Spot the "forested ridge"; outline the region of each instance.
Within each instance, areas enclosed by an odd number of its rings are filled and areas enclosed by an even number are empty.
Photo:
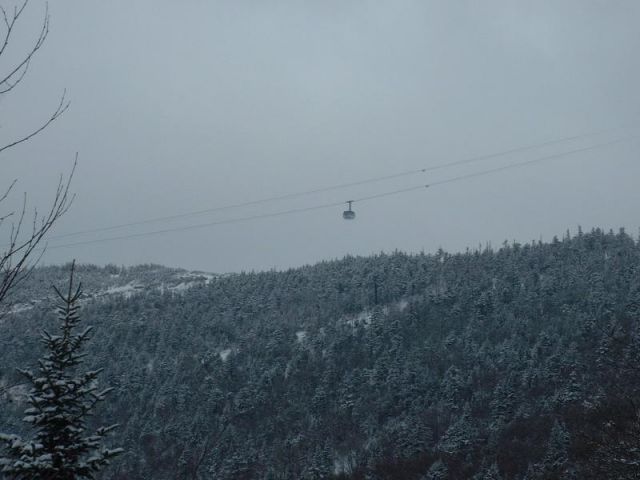
[[[280,272],[244,273],[207,278],[182,289],[164,287],[158,278],[173,279],[181,272],[148,265],[133,269],[81,266],[77,277],[90,279],[87,294],[109,286],[119,274],[144,286],[131,295],[94,296],[83,304],[83,319],[95,328],[86,360],[87,368],[104,367],[100,382],[115,387],[95,422],[119,423],[118,442],[126,451],[103,477],[110,479],[466,479],[619,479],[640,477],[640,329],[640,244],[623,231],[616,233],[596,230],[543,243],[512,244],[454,254],[381,254],[369,257],[350,257]],[[0,432],[21,432],[24,394],[16,368],[34,364],[40,351],[38,330],[52,323],[52,314],[44,303],[0,318]],[[66,267],[37,268],[23,286],[23,297],[65,277]]]

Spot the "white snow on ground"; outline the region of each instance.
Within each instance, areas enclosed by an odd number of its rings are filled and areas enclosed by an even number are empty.
[[[204,281],[205,284],[209,284],[210,282],[218,277],[218,275],[202,272],[188,272],[188,273],[181,275],[180,278],[185,279],[192,279],[190,283],[194,281]]]
[[[209,285],[208,284],[213,280],[217,278],[217,276],[213,274],[201,274],[205,279],[205,284]]]
[[[182,282],[177,285],[172,287],[169,287],[168,290],[179,293],[184,291],[192,287],[193,287],[195,282]]]
[[[206,285],[210,284],[212,280],[216,279],[218,276],[213,274],[200,272],[189,272],[177,278],[184,280],[182,282],[174,286],[167,289],[172,292],[182,293],[189,289],[202,284]]]
[[[158,288],[163,294],[166,290],[174,293],[182,293],[191,288],[202,284],[206,285],[219,276],[214,274],[201,272],[189,272],[173,278],[184,280],[179,283],[167,288],[164,284]],[[122,295],[127,299],[136,294],[148,289],[149,287],[133,281],[123,286],[116,286],[97,292],[93,297],[101,297],[115,295]],[[113,278],[115,275],[109,275]]]
[[[372,317],[372,312],[368,311],[364,311],[356,315],[347,318],[346,323],[351,326],[354,327],[358,325],[362,324],[366,326],[370,325]]]
[[[9,311],[9,313],[17,313],[30,310],[34,308],[35,305],[31,304],[15,304]]]
[[[129,284],[122,286],[116,287],[112,287],[100,292],[98,292],[96,296],[101,296],[122,295],[126,298],[130,298],[135,292],[144,288],[144,286],[130,282]]]
[[[9,388],[4,392],[8,401],[17,403],[21,403],[27,400],[29,389],[26,384],[19,384],[21,385],[16,385]]]
[[[344,317],[347,324],[353,327],[360,325],[367,327],[371,324],[372,316],[372,310],[365,310],[355,315],[353,315]],[[409,297],[398,301],[390,305],[383,306],[381,309],[382,315],[388,315],[391,310],[396,309],[400,311],[406,310],[409,306],[413,297]]]
[[[85,291],[82,301],[87,302],[97,299],[103,299],[107,297],[121,295],[126,299],[154,288],[163,293],[167,291],[180,294],[195,286],[203,285],[207,285],[222,275],[202,272],[188,272],[183,274],[174,276],[171,283],[178,282],[175,286],[167,287],[163,283],[160,287],[145,285],[134,280],[124,285],[113,286],[97,291]],[[47,296],[34,299],[29,303],[20,303],[14,305],[6,312],[10,314],[17,314],[33,309],[39,304],[53,305],[51,298]],[[122,275],[118,274],[110,274],[105,277],[116,280]]]

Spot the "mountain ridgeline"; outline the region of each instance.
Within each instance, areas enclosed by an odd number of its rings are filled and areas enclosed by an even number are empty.
[[[370,257],[351,257],[286,271],[205,276],[153,266],[130,268],[79,266],[76,276],[88,279],[82,321],[95,327],[85,366],[104,368],[100,383],[114,388],[95,423],[119,423],[116,442],[126,449],[103,478],[112,480],[217,479],[609,479],[639,478],[640,472],[640,246],[629,234],[596,230],[543,243],[514,244],[457,254],[382,254]],[[33,304],[36,295],[46,298],[49,283],[64,284],[65,266],[36,269],[22,288],[31,295],[0,322],[0,431],[22,433],[25,392],[15,368],[33,365],[41,352],[38,329],[51,325],[53,315],[44,300]],[[136,287],[118,291],[117,279]]]

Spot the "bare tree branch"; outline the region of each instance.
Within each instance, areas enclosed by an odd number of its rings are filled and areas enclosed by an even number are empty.
[[[41,30],[34,44],[26,55],[15,65],[9,69],[9,73],[4,74],[0,79],[0,94],[6,93],[13,89],[20,82],[24,76],[31,60],[44,43],[49,32],[49,22],[48,3],[47,5]],[[28,3],[28,0],[25,0],[23,4],[19,7],[15,7],[11,20],[3,7],[2,12],[4,20],[7,29],[2,46],[0,49],[0,57],[5,52],[8,45],[9,45],[12,33],[16,24]]]
[[[16,185],[17,181],[15,178],[13,181],[5,192],[5,193],[0,196],[0,202],[1,202],[7,198],[15,185]]]
[[[0,75],[0,97],[12,91],[26,76],[32,59],[41,48],[46,40],[49,32],[50,18],[48,5],[47,3],[40,31],[30,49],[19,60],[9,67],[4,69],[6,73]],[[0,41],[0,62],[12,40],[12,35],[25,9],[28,5],[29,0],[24,0],[22,4],[14,7],[11,13],[4,7],[0,6],[0,11],[5,28],[4,34]],[[62,95],[59,104],[50,116],[37,128],[31,132],[5,145],[0,145],[0,153],[29,140],[44,130],[67,110],[69,103],[66,99],[66,90]]]
[[[22,81],[28,70],[29,65],[29,61],[27,63],[21,71],[20,76],[19,74],[15,81],[8,80],[3,83],[7,86],[3,88],[5,89],[0,89],[0,95],[6,93],[10,91]]]
[[[24,10],[29,0],[25,0],[20,8],[14,6],[14,11],[11,20],[10,20],[5,8],[0,5],[0,11],[2,12],[5,24],[7,28],[3,42],[3,44],[0,48],[0,55],[2,55],[6,49],[7,45],[9,44],[9,40],[15,24]]]
[[[46,248],[39,248],[45,236],[59,218],[67,212],[75,197],[69,193],[70,186],[77,164],[77,155],[71,172],[66,178],[61,176],[59,180],[53,200],[49,209],[44,215],[40,216],[36,210],[33,215],[30,231],[23,237],[23,232],[27,215],[27,197],[25,193],[21,210],[17,219],[12,225],[9,237],[9,243],[5,246],[5,250],[0,255],[0,303],[6,313],[7,307],[5,301],[10,291],[26,279],[45,252]]]
[[[0,225],[8,234],[8,244],[0,247],[0,317],[9,310],[7,298],[11,291],[27,278],[44,253],[43,243],[46,235],[60,217],[66,213],[73,200],[73,196],[68,192],[77,163],[77,156],[69,177],[60,176],[52,203],[42,215],[37,209],[28,215],[26,192],[24,196],[21,208],[14,211],[0,211]],[[16,5],[12,8],[0,5],[0,98],[13,90],[25,78],[32,60],[43,45],[48,36],[50,22],[49,9],[47,3],[39,33],[35,36],[35,40],[18,60],[4,62],[12,44],[26,8],[29,4],[29,0],[16,0]],[[0,146],[0,153],[27,141],[40,133],[59,118],[70,107],[64,91],[57,106],[48,118],[33,130],[12,141],[4,141]],[[0,196],[0,207],[5,202],[14,189],[16,182],[14,181]],[[9,220],[11,224],[7,230]]]
[[[57,107],[51,116],[38,128],[29,134],[23,137],[4,146],[0,147],[0,153],[21,143],[25,142],[38,134],[48,127],[52,123],[57,119],[66,111],[70,104],[66,99],[66,89],[63,94]]]

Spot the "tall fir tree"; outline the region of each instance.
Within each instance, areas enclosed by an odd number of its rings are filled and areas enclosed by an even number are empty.
[[[106,466],[110,460],[122,452],[121,448],[109,449],[103,445],[105,438],[116,426],[102,427],[91,433],[86,422],[98,405],[112,389],[99,390],[97,379],[103,369],[77,372],[84,359],[83,347],[90,338],[92,328],[88,327],[76,334],[80,323],[79,300],[82,294],[81,285],[74,287],[74,264],[72,264],[67,294],[53,287],[61,302],[57,308],[59,319],[59,333],[55,336],[43,330],[41,340],[47,352],[39,361],[36,373],[29,370],[19,370],[31,386],[28,396],[29,407],[25,411],[24,421],[36,429],[33,439],[26,441],[15,435],[0,434],[0,442],[5,444],[6,457],[0,457],[0,472],[7,478],[15,480],[61,480],[94,479],[96,474]]]

